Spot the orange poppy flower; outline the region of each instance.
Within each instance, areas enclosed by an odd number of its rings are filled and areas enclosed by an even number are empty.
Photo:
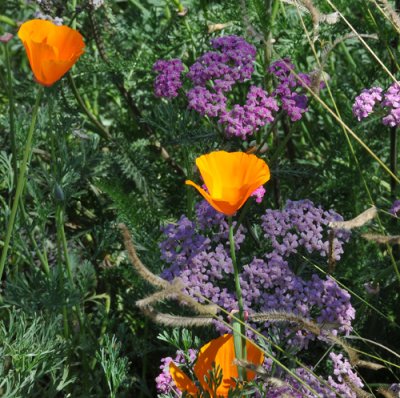
[[[209,154],[200,156],[196,160],[196,164],[207,188],[207,191],[188,179],[185,184],[194,186],[207,201],[218,211],[227,215],[231,215],[241,208],[252,193],[258,188],[270,179],[270,173],[268,165],[263,160],[252,154],[247,154],[243,152],[236,152],[230,153],[223,151],[217,151]]]
[[[37,82],[45,86],[50,86],[60,79],[75,63],[83,53],[85,46],[81,34],[77,31],[66,26],[57,26],[49,21],[35,19],[26,22],[22,24],[18,32],[18,36],[23,43],[30,63],[30,65]]]
[[[215,364],[215,368],[219,367],[222,373],[222,383],[216,388],[217,396],[228,397],[229,388],[235,389],[235,382],[233,378],[238,378],[238,371],[237,367],[234,363],[235,355],[233,335],[226,334],[216,339],[212,340],[203,346],[200,350],[193,370],[204,391],[209,392],[212,397],[212,392],[206,382],[205,377],[209,378],[213,363]],[[172,361],[170,364],[170,374],[177,388],[181,391],[185,391],[194,397],[199,396],[199,392],[194,382]],[[264,360],[264,354],[252,343],[246,340],[247,356],[247,361],[256,365],[261,365]],[[247,380],[253,380],[257,374],[251,371],[247,371]]]

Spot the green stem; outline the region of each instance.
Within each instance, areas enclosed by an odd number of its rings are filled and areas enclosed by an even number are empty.
[[[264,58],[265,70],[265,76],[264,81],[266,89],[269,93],[272,89],[272,74],[267,73],[267,69],[271,62],[272,58],[273,45],[272,34],[273,29],[275,20],[279,10],[280,1],[276,0],[265,0],[265,5],[267,20],[267,25],[266,30],[264,34],[265,46]]]
[[[390,130],[390,169],[395,176],[397,176],[397,168],[398,146],[397,131],[396,127],[392,127]],[[397,184],[396,180],[392,177],[390,179],[391,194],[393,199],[396,199],[396,190]]]
[[[83,112],[87,115],[89,119],[97,128],[100,136],[105,139],[110,139],[111,137],[108,131],[107,130],[97,119],[90,111],[86,106],[77,88],[74,80],[71,74],[72,73],[68,73],[68,80],[70,84],[70,86],[75,97]]]
[[[233,267],[234,273],[235,287],[239,310],[239,314],[238,318],[240,322],[233,320],[233,333],[234,339],[235,355],[238,360],[246,360],[247,357],[246,352],[246,345],[245,330],[244,317],[243,298],[241,288],[240,286],[239,273],[236,257],[235,249],[234,234],[234,230],[233,226],[232,217],[230,216],[228,217],[229,227],[229,233],[230,251]],[[244,368],[238,366],[238,372],[240,380],[245,381],[246,379],[246,372]]]
[[[71,2],[71,6],[73,13],[74,17],[75,16],[73,20],[72,19],[71,27],[74,29],[76,29],[76,15],[77,9],[76,11],[77,5],[77,0],[72,0]]]
[[[43,269],[47,276],[51,275],[50,274],[50,270],[47,258],[46,251],[42,253],[35,239],[33,232],[32,232],[28,223],[28,216],[25,209],[24,204],[22,200],[20,200],[20,208],[22,220],[24,224],[28,234],[30,240],[43,267]]]
[[[65,237],[64,223],[63,210],[61,205],[57,205],[56,218],[57,229],[59,234],[64,258],[66,265],[67,273],[69,281],[73,284],[73,280],[70,261],[68,251],[66,236]]]
[[[32,113],[32,117],[31,122],[26,140],[22,162],[21,164],[17,182],[17,186],[13,203],[9,221],[8,223],[6,235],[0,261],[0,281],[2,278],[4,269],[15,221],[17,211],[19,202],[25,183],[25,177],[28,166],[28,162],[30,158],[32,147],[33,135],[35,128],[37,116],[43,92],[43,87],[40,87]]]
[[[264,140],[259,143],[254,153],[256,156],[260,152],[265,144],[266,144],[270,134],[275,128],[277,124],[282,118],[284,115],[284,113],[281,109],[276,116],[274,120],[271,125],[269,125],[268,129],[265,134],[264,136]]]
[[[15,108],[13,91],[11,67],[9,50],[7,42],[5,46],[6,65],[7,71],[9,106],[9,112],[10,134],[11,141],[12,159],[12,163],[15,179],[17,176],[18,171],[17,164],[17,152],[16,148],[15,127],[15,122],[14,118]]]
[[[58,272],[60,280],[60,292],[61,290],[63,304],[62,309],[63,319],[64,337],[67,339],[69,336],[69,320],[67,307],[65,304],[65,298],[64,277],[64,273],[62,265],[62,240],[59,227],[58,229],[58,221],[60,217],[58,213],[59,213],[60,206],[58,206],[56,210],[57,240],[57,258]]]

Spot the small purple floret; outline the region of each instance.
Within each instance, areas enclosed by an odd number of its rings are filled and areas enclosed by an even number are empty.
[[[382,120],[383,124],[392,127],[397,127],[400,123],[400,85],[394,82],[388,89],[384,95],[384,100],[383,98],[382,106],[386,107],[389,112]]]
[[[159,72],[155,80],[154,85],[155,95],[159,97],[169,98],[173,98],[178,96],[178,90],[182,87],[181,74],[184,69],[182,62],[178,59],[173,59],[169,60],[159,60],[154,64],[153,69],[154,71]]]
[[[379,87],[371,87],[373,88],[361,90],[363,91],[356,98],[352,109],[355,117],[360,121],[368,116],[373,112],[374,108],[382,99],[382,92],[383,90]]]
[[[274,119],[273,112],[279,109],[278,105],[275,99],[271,97],[262,89],[252,85],[247,95],[247,100],[244,106],[236,104],[231,111],[223,113],[218,122],[226,125],[225,129],[228,136],[236,136],[245,139],[252,134],[268,123],[271,123]]]

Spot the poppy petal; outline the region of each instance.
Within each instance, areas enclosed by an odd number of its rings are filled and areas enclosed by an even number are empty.
[[[195,186],[207,201],[217,210],[227,215],[231,215],[241,208],[253,192],[260,186],[266,183],[270,178],[270,171],[268,166],[263,160],[252,154],[248,154],[243,152],[235,152],[231,153],[224,151],[216,151],[209,154],[200,156],[196,160],[196,164],[208,190],[207,196],[194,184],[188,184]]]
[[[169,366],[170,373],[173,380],[176,386],[179,390],[183,392],[184,391],[191,394],[191,395],[195,396],[198,392],[197,388],[194,383],[176,364],[172,361]]]
[[[237,367],[234,363],[235,356],[233,335],[226,334],[216,339],[212,340],[200,349],[196,363],[194,367],[194,371],[204,390],[208,391],[209,389],[205,380],[205,376],[208,376],[213,364],[217,367],[219,366],[222,372],[223,378],[221,385],[217,389],[217,394],[227,398],[229,389],[235,387],[234,379],[238,379],[238,371]],[[251,342],[247,340],[246,343],[247,357],[247,361],[256,365],[261,365],[264,360],[264,353]],[[251,371],[247,371],[247,380],[253,380],[257,374]]]
[[[231,215],[235,213],[236,211],[236,207],[229,204],[228,202],[219,200],[215,200],[211,197],[209,193],[207,192],[202,188],[201,187],[190,180],[186,180],[185,183],[194,187],[195,187],[202,196],[218,211],[227,215]]]

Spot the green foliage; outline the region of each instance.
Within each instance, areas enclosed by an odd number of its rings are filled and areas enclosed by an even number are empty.
[[[58,324],[60,320],[58,316],[48,320],[38,313],[29,318],[24,312],[11,306],[4,306],[0,309],[2,320],[0,327],[0,355],[2,359],[0,367],[0,395],[6,397],[56,397],[61,392],[65,392],[69,385],[75,382],[76,377],[72,373],[68,360],[68,347],[66,341],[59,336]]]
[[[97,355],[97,358],[103,368],[110,393],[110,397],[117,397],[117,392],[127,380],[128,362],[127,358],[120,357],[120,344],[116,340],[115,336],[109,337],[109,335],[104,335],[104,346]]]

